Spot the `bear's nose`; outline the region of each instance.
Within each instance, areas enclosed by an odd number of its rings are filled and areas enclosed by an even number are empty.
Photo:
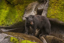
[[[33,25],[33,22],[30,22],[31,25]]]

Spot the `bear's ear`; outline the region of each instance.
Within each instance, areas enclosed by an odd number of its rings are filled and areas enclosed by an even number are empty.
[[[24,17],[27,19],[28,19],[28,17]]]

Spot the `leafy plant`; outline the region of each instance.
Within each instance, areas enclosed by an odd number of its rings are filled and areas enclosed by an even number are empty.
[[[14,43],[19,43],[19,40],[18,39],[14,37],[10,37],[10,41]]]
[[[10,41],[14,43],[20,43],[18,39],[14,37],[10,37]],[[32,42],[28,40],[21,40],[21,43],[38,43],[36,42]]]

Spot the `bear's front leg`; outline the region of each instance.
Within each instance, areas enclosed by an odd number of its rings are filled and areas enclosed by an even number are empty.
[[[25,34],[28,34],[28,29],[25,25]]]
[[[28,31],[29,27],[25,22],[25,34],[28,34]]]
[[[46,34],[49,35],[50,35],[51,31],[51,25],[46,25],[45,28]]]
[[[35,24],[33,27],[33,31],[32,35],[35,36],[37,26],[36,28]]]

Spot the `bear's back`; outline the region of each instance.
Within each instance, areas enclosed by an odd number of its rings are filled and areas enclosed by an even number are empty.
[[[35,15],[35,19],[36,18],[41,21],[42,20],[44,20],[45,16],[37,15]]]

